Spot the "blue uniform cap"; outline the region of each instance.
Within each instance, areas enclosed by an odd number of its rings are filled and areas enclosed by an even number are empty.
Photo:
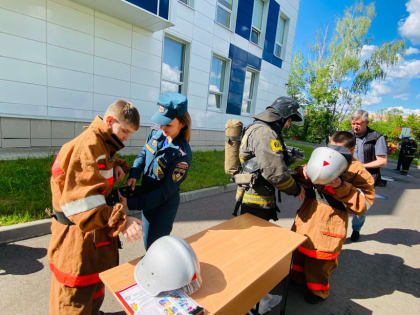
[[[160,95],[157,101],[158,105],[158,111],[150,118],[153,122],[159,125],[166,125],[170,123],[174,118],[181,116],[187,112],[187,106],[188,102],[186,97],[179,93],[165,93]]]

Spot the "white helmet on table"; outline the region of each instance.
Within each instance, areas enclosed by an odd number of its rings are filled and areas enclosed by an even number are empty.
[[[312,153],[307,165],[307,172],[308,176],[313,184],[325,185],[331,182],[342,174],[349,164],[349,160],[343,154],[332,148],[328,147],[317,147]],[[338,149],[342,148],[344,153],[345,148],[341,146],[342,147],[335,147]]]
[[[165,236],[158,239],[150,246],[145,255],[137,264],[135,268],[134,275],[136,282],[146,291],[151,295],[155,296],[162,292],[171,290],[182,289],[189,295],[195,292],[200,288],[202,281],[200,274],[200,269],[198,260],[195,253],[189,244],[180,238],[171,236]]]

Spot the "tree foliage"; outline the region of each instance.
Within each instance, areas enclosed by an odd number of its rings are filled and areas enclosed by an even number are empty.
[[[334,130],[338,128],[339,122],[345,118],[346,114],[360,107],[362,98],[369,90],[371,83],[376,80],[383,80],[386,76],[386,69],[396,64],[399,58],[404,52],[404,41],[394,41],[385,43],[380,46],[368,46],[371,40],[368,36],[368,31],[375,14],[375,8],[373,3],[365,6],[362,2],[358,2],[345,10],[342,17],[338,18],[332,36],[328,35],[328,25],[323,32],[318,33],[309,52],[305,55],[300,52],[295,55],[292,61],[291,70],[288,82],[288,94],[296,99],[306,107],[306,116],[310,120],[301,128],[308,133],[299,130],[298,135],[302,134],[306,139],[311,141],[324,138]],[[367,46],[373,50],[370,55],[365,54]]]

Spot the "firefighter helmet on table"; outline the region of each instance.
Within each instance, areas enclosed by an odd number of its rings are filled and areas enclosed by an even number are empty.
[[[137,264],[135,268],[134,275],[136,282],[151,295],[155,296],[162,292],[179,289],[183,289],[186,293],[190,295],[200,288],[202,281],[200,274],[200,268],[198,260],[195,253],[189,244],[180,238],[171,236],[163,236],[155,241],[149,248],[144,256]]]
[[[271,105],[267,107],[265,111],[255,116],[256,119],[264,121],[268,123],[278,121],[282,119],[286,120],[290,118],[292,119],[292,122],[299,124],[303,124],[304,118],[304,114],[302,108],[297,101],[290,97],[284,97],[284,96],[276,99]]]
[[[319,147],[315,149],[312,153],[307,165],[307,172],[308,176],[313,184],[325,185],[331,182],[342,174],[349,165],[349,160],[347,156],[348,154],[351,158],[351,153],[346,154],[345,150],[349,151],[345,147],[341,146],[334,146],[334,148],[328,147]],[[344,152],[338,152],[342,150]]]

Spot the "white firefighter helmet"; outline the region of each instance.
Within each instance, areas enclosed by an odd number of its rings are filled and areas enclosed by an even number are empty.
[[[149,248],[144,256],[137,264],[135,268],[134,275],[136,281],[138,285],[145,289],[150,295],[155,296],[162,292],[171,290],[182,289],[189,295],[193,293],[199,289],[202,283],[199,264],[195,253],[189,244],[180,238],[171,236],[163,236],[155,241]]]
[[[307,165],[307,174],[313,184],[317,184],[324,185],[329,183],[341,175],[348,166],[348,160],[344,156],[344,155],[331,148],[327,147],[317,147],[312,153]]]

